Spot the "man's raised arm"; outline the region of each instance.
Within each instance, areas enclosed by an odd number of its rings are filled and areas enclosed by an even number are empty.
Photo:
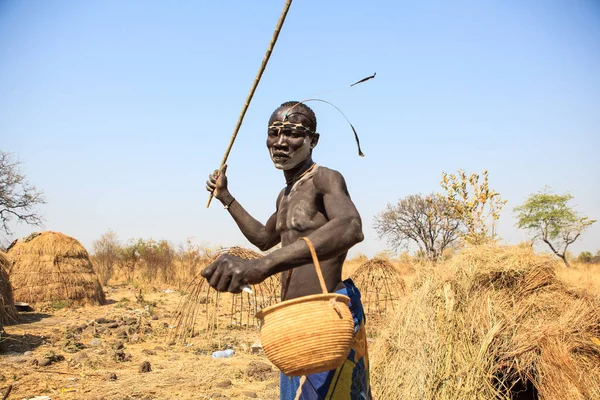
[[[276,221],[277,217],[276,212],[270,217],[265,225],[264,225],[251,216],[235,199],[231,194],[228,189],[226,173],[227,166],[225,165],[220,172],[217,169],[213,174],[209,175],[209,179],[206,186],[207,190],[213,192],[215,197],[222,203],[229,212],[245,237],[254,245],[262,251],[266,251],[280,242],[280,238],[276,230]]]

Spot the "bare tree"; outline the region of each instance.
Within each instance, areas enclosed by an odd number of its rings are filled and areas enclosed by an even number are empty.
[[[8,235],[13,234],[9,227],[9,223],[15,218],[18,222],[23,222],[32,225],[41,225],[42,219],[40,215],[35,210],[36,205],[46,203],[42,192],[28,182],[25,175],[20,171],[20,162],[16,160],[11,153],[0,151],[0,218],[4,232]]]
[[[121,252],[121,246],[117,234],[110,230],[103,234],[100,238],[92,243],[94,261],[96,261],[96,271],[101,280],[102,284],[106,285],[113,274],[115,266],[119,260]]]
[[[410,195],[398,201],[396,205],[388,204],[385,210],[376,216],[374,226],[380,238],[385,237],[390,245],[396,250],[400,248],[407,248],[412,243],[416,244],[423,255],[432,260],[439,259],[446,248],[458,238],[460,222],[450,216],[451,214],[448,210],[449,204],[439,197],[434,195],[425,196],[417,195]]]

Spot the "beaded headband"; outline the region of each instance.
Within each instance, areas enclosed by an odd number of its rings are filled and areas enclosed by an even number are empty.
[[[294,123],[287,121],[274,121],[270,126],[269,124],[268,129],[288,129],[295,130],[303,132],[307,132],[313,134],[315,133],[315,131],[308,127],[300,123]]]

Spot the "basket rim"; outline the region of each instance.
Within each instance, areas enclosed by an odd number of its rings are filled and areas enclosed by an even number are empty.
[[[294,305],[312,301],[317,300],[327,300],[334,299],[339,302],[342,302],[347,305],[350,303],[350,298],[345,295],[337,293],[329,293],[325,294],[321,293],[322,294],[317,294],[304,296],[293,299],[283,301],[277,304],[269,306],[259,311],[254,316],[259,319],[263,319],[265,315],[269,314],[279,309]]]

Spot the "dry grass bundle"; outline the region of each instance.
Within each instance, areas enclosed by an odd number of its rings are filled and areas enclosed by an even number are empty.
[[[252,294],[244,292],[238,294],[220,293],[213,289],[199,273],[187,287],[185,296],[178,307],[175,319],[176,328],[174,332],[175,340],[183,344],[189,338],[203,334],[207,339],[212,339],[219,325],[219,314],[229,319],[230,326],[244,327],[248,328],[257,325],[255,315],[259,310],[277,302],[280,296],[280,281],[278,277],[272,276],[260,284],[251,286]],[[261,254],[251,250],[239,247],[220,249],[210,263],[223,254],[228,254],[248,260],[262,258]],[[204,328],[199,328],[199,316],[204,313]],[[220,312],[223,306],[230,303],[230,312]]]
[[[353,280],[361,292],[361,300],[366,313],[369,320],[373,321],[385,316],[386,313],[397,309],[400,296],[406,291],[406,286],[404,281],[397,270],[392,263],[384,259],[375,258],[367,261],[362,264],[356,269],[352,275]]]
[[[77,240],[61,233],[48,231],[18,242],[14,246],[7,254],[12,263],[8,271],[13,290],[14,298],[19,301],[40,305],[59,306],[74,304],[104,304],[105,298],[103,290],[97,276],[94,271],[87,251]]]
[[[421,271],[411,294],[407,296],[400,312],[389,323],[371,348],[372,380],[378,398],[395,399],[547,399],[585,399],[600,398],[600,297],[572,289],[556,278],[556,269],[563,268],[550,256],[535,255],[530,248],[484,246],[465,249],[446,264]]]
[[[14,305],[13,294],[7,271],[9,266],[9,259],[0,251],[0,331],[2,326],[17,321],[18,315]]]

